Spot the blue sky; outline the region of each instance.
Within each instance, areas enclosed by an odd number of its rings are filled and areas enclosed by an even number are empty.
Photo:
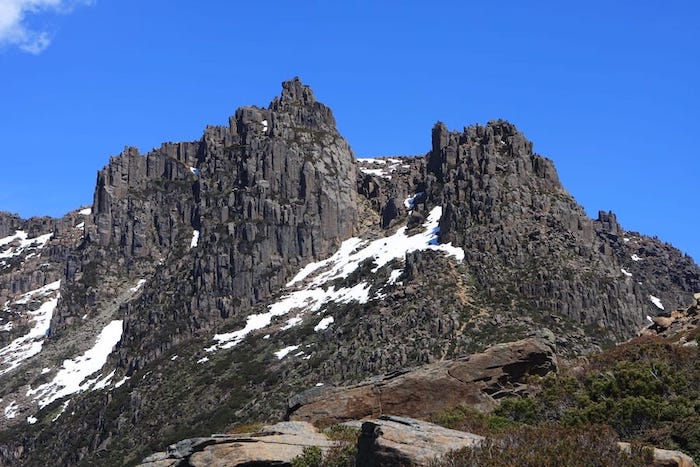
[[[700,260],[698,197],[700,114],[700,7],[696,1],[600,1],[572,2],[518,1],[484,2],[366,1],[346,2],[123,0],[0,0],[0,68],[1,138],[0,209],[27,215],[58,215],[91,202],[96,172],[128,144],[147,151],[165,141],[196,140],[206,124],[224,124],[238,105],[265,105],[280,92],[280,81],[299,75],[334,112],[340,129],[358,156],[420,154],[429,150],[431,126],[440,119],[453,129],[498,118],[510,120],[532,140],[536,151],[554,160],[564,185],[593,217],[599,209],[615,211],[624,228],[660,237]]]

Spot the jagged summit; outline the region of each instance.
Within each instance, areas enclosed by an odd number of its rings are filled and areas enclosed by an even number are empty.
[[[314,131],[325,132],[338,135],[335,118],[333,116],[331,109],[315,99],[313,92],[309,86],[303,84],[300,79],[297,77],[293,79],[282,83],[282,93],[280,98],[276,97],[269,106],[270,111],[282,113],[289,115],[291,119],[286,120],[281,124],[290,127],[308,128]],[[286,133],[283,137],[290,137]],[[277,120],[273,118],[273,122]]]
[[[311,105],[317,102],[316,101],[313,92],[308,85],[304,85],[299,77],[295,77],[292,79],[282,83],[282,88],[281,101],[295,103],[302,105]]]
[[[298,78],[282,83],[282,94],[267,107],[240,107],[225,126],[208,126],[199,141],[166,144],[144,155],[128,148],[99,172],[92,207],[57,220],[30,221],[0,214],[0,305],[4,306],[0,377],[0,422],[16,432],[0,446],[0,463],[133,463],[174,440],[219,432],[244,421],[279,417],[287,409],[286,397],[317,384],[344,385],[408,367],[478,351],[494,343],[545,334],[560,354],[578,355],[634,335],[650,315],[654,317],[685,304],[700,287],[700,269],[671,246],[624,229],[610,212],[591,220],[559,183],[552,161],[532,152],[532,144],[509,122],[495,121],[451,132],[439,122],[432,130],[432,151],[422,156],[357,161],[337,128],[331,111]]]
[[[442,122],[438,122],[432,129],[432,149],[428,156],[428,169],[439,178],[447,177],[449,171],[461,165],[472,172],[493,175],[498,171],[521,175],[532,174],[539,177],[548,179],[551,186],[560,186],[556,172],[550,160],[533,153],[532,144],[513,124],[502,120],[494,120],[485,125],[473,125],[465,128],[462,132],[450,131]]]

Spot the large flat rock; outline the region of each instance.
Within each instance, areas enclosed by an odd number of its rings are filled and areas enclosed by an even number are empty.
[[[367,420],[362,424],[361,433],[358,443],[357,465],[366,467],[383,466],[416,466],[425,465],[439,456],[446,454],[450,451],[468,447],[478,446],[485,438],[475,434],[448,429],[437,425],[407,417],[383,416],[376,419]]]
[[[230,467],[254,465],[289,465],[294,458],[301,455],[305,447],[316,446],[325,451],[335,444],[310,424],[305,422],[282,422],[271,426],[267,426],[255,433],[220,435],[204,438],[187,439],[170,446],[167,452],[156,453],[144,459],[139,467],[171,467],[180,466],[201,467],[205,466],[218,467]]]
[[[329,424],[385,414],[426,418],[446,408],[467,404],[483,411],[488,411],[495,407],[497,398],[522,390],[522,384],[529,375],[543,375],[557,368],[556,357],[550,343],[538,337],[494,346],[484,352],[457,359],[430,364],[408,371],[391,373],[353,386],[333,388],[313,388],[289,399],[288,419]]]

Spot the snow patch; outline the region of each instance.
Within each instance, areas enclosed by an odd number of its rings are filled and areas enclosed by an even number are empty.
[[[192,248],[197,247],[199,238],[200,232],[199,230],[195,230],[194,229],[193,234],[191,241],[190,248]]]
[[[60,281],[56,281],[38,289],[32,291],[25,294],[13,304],[26,304],[37,296],[44,298],[48,295],[53,293],[54,297],[41,304],[37,310],[27,312],[31,316],[34,324],[31,330],[26,334],[14,340],[9,344],[0,350],[0,376],[9,372],[16,368],[24,361],[34,356],[40,352],[43,346],[43,343],[49,328],[53,313],[58,303],[59,294],[55,293],[60,286]]]
[[[82,215],[87,216],[92,214],[92,208],[90,207],[86,208],[85,208],[79,211],[79,214]]]
[[[63,404],[61,411],[51,420],[53,422],[57,420],[65,411],[68,405],[71,401],[69,398],[68,400],[64,401]]]
[[[368,300],[369,286],[363,282],[351,288],[342,288],[336,291],[332,285],[327,291],[320,288],[306,289],[293,292],[285,296],[277,302],[268,307],[268,312],[247,316],[246,326],[242,329],[229,333],[215,335],[214,340],[218,342],[205,350],[211,352],[221,349],[228,349],[234,347],[246,337],[249,333],[266,327],[271,324],[272,318],[285,315],[293,310],[318,311],[326,302],[348,303],[352,301],[358,301],[365,304]]]
[[[356,158],[357,163],[371,164],[384,165],[388,162],[387,161],[383,159],[367,158]]]
[[[331,316],[327,316],[329,317],[325,317],[314,327],[314,331],[318,332],[318,331],[327,329],[334,321],[334,318]]]
[[[130,288],[130,292],[134,293],[138,291],[147,281],[146,279],[140,279],[134,287]]]
[[[375,267],[371,270],[374,273],[394,259],[405,259],[406,254],[415,251],[431,250],[442,251],[460,261],[464,260],[464,251],[460,248],[447,244],[438,244],[439,223],[442,213],[442,207],[438,207],[432,209],[426,221],[423,225],[424,231],[411,236],[406,236],[406,227],[402,227],[394,235],[371,241],[364,241],[355,237],[345,241],[334,255],[325,260],[310,264],[303,268],[286,286],[289,287],[304,280],[313,273],[321,269],[328,269],[316,276],[311,284],[320,285],[333,280],[347,277],[359,267],[361,263],[368,259],[372,259]]]
[[[205,356],[205,357],[201,358],[196,362],[199,364],[201,364],[206,362],[209,361],[209,358]]]
[[[632,254],[634,255],[631,255],[631,259],[636,262],[641,260],[643,259],[636,254]]]
[[[423,196],[425,192],[420,192],[415,194],[411,197],[405,199],[404,201],[404,205],[407,209],[412,210],[414,209],[414,205],[416,201],[418,198]]]
[[[287,319],[287,324],[280,329],[282,330],[287,330],[301,323],[304,320],[298,315],[294,317],[293,317],[288,320]]]
[[[321,382],[317,383],[316,382],[315,387],[319,387],[324,386],[324,383],[319,383]]]
[[[77,229],[84,230],[85,226],[85,222],[82,222],[78,224],[74,227]]]
[[[632,277],[632,273],[629,272],[623,268],[621,268],[621,272],[626,276],[628,277]]]
[[[61,281],[59,280],[54,282],[53,282],[34,290],[28,292],[22,295],[18,300],[13,303],[18,304],[28,304],[31,300],[36,299],[36,296],[45,297],[58,290],[59,290]]]
[[[123,378],[114,385],[115,388],[119,388],[120,387],[130,379],[130,377],[126,376]]]
[[[17,405],[16,401],[12,401],[9,405],[5,407],[4,412],[5,418],[10,419],[15,418],[19,410],[19,406]]]
[[[37,418],[33,416],[29,416],[27,419],[28,424],[35,424],[38,420]]]
[[[274,353],[277,357],[279,359],[281,359],[291,352],[299,348],[299,345],[295,345],[293,346],[289,346],[282,349]]]
[[[387,179],[391,179],[394,172],[400,168],[410,168],[410,165],[403,164],[401,160],[394,158],[377,159],[367,158],[357,158],[356,160],[359,166],[360,171],[366,174],[372,175]]]
[[[102,389],[106,387],[110,384],[112,379],[115,374],[116,370],[114,370],[101,380],[96,383],[92,390],[97,390]]]
[[[26,250],[30,248],[35,249],[42,249],[48,241],[52,238],[53,233],[46,234],[33,238],[28,238],[28,234],[20,230],[16,230],[14,235],[0,239],[0,247],[11,244],[16,244],[0,252],[0,258],[9,258],[17,256],[21,254]]]
[[[396,283],[396,282],[403,272],[403,270],[401,269],[395,269],[391,271],[389,279],[387,282],[387,285],[392,285]]]
[[[123,326],[122,320],[115,320],[108,324],[99,334],[93,347],[74,359],[64,360],[62,367],[53,380],[27,392],[27,396],[33,396],[33,400],[37,400],[41,409],[55,400],[74,393],[84,391],[94,385],[97,379],[85,381],[88,377],[100,370],[105,364],[110,353],[121,338]]]
[[[263,132],[267,132],[268,130],[268,121],[266,120],[262,120],[261,124],[263,125]]]
[[[652,303],[658,308],[662,310],[664,310],[664,307],[661,301],[658,297],[651,295],[649,295],[649,297]]]
[[[268,305],[268,312],[250,315],[246,319],[246,324],[242,329],[214,336],[214,345],[205,349],[208,352],[234,347],[252,332],[269,326],[275,317],[282,316],[294,311],[298,311],[297,317],[302,316],[306,313],[320,311],[324,305],[331,302],[340,303],[356,302],[362,304],[369,302],[370,285],[361,282],[351,287],[344,287],[336,290],[335,285],[326,285],[333,281],[346,278],[360,267],[364,261],[371,260],[373,267],[372,272],[376,273],[380,268],[397,259],[404,260],[407,253],[420,250],[430,250],[441,251],[461,262],[464,258],[464,251],[449,244],[438,244],[439,222],[442,212],[442,207],[434,207],[423,225],[423,231],[411,236],[406,235],[406,227],[402,227],[394,235],[370,241],[353,238],[344,241],[334,255],[326,259],[307,265],[286,285],[288,288],[301,287],[284,295],[275,303]],[[391,273],[395,281],[399,276],[401,271]],[[287,323],[297,324],[296,318],[292,318]],[[372,298],[380,298],[380,294]]]
[[[374,169],[360,168],[360,171],[366,174],[377,176],[387,179],[391,179],[391,175],[387,173],[384,169]]]
[[[170,358],[171,361],[175,361],[178,357],[178,355],[175,355]]]
[[[189,169],[191,172],[193,174],[197,176],[200,174],[200,169],[193,167],[190,166]]]

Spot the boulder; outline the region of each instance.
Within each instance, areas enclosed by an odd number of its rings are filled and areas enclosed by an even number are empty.
[[[692,304],[685,308],[672,311],[669,316],[661,316],[650,318],[651,323],[639,332],[640,335],[659,335],[666,338],[670,338],[680,334],[681,338],[677,341],[681,344],[688,344],[687,339],[687,333],[690,332],[700,326],[700,306],[696,299]],[[690,340],[690,345],[693,345],[694,340]]]
[[[367,420],[362,424],[360,437],[358,441],[358,450],[356,465],[368,467],[379,466],[402,466],[413,465],[418,466],[427,464],[438,456],[445,455],[450,451],[479,445],[484,438],[475,434],[448,429],[426,422],[411,418],[391,416],[382,416],[376,419]]]
[[[655,448],[653,448],[653,467],[695,467],[696,465],[693,459],[689,456],[679,451],[670,450]],[[619,442],[618,444],[623,451],[628,452],[632,451],[630,443],[624,442]]]
[[[303,453],[304,448],[315,446],[324,451],[336,444],[310,424],[303,422],[283,422],[270,426],[266,426],[256,433],[217,435],[207,438],[199,438],[184,440],[168,447],[168,451],[154,454],[142,460],[141,467],[207,466],[228,467],[255,465],[289,465],[293,459]]]
[[[542,339],[531,338],[494,346],[482,353],[426,365],[414,369],[387,374],[353,386],[324,389],[325,387],[313,388],[289,399],[287,419],[330,424],[389,413],[398,415],[427,418],[439,411],[462,404],[467,404],[486,412],[496,407],[496,399],[523,389],[523,383],[529,375],[544,375],[557,369],[556,357],[550,343]]]

